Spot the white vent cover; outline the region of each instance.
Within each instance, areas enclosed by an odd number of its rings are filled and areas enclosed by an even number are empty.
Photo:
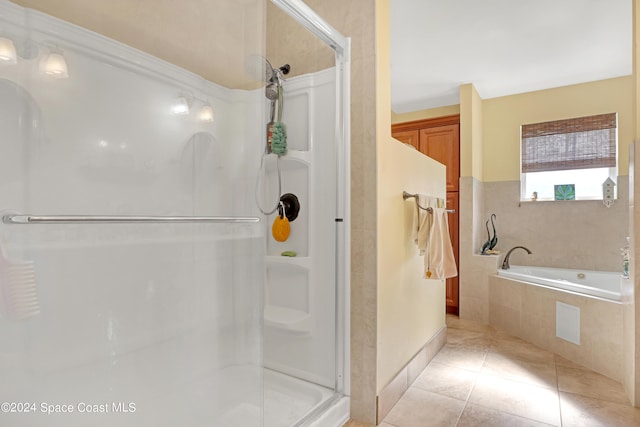
[[[580,346],[580,308],[578,307],[566,304],[556,301],[556,336],[560,338]]]

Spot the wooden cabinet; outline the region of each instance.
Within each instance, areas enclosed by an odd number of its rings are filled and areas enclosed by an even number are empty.
[[[446,166],[447,170],[446,174],[447,178],[447,192],[454,191],[458,191],[460,172],[459,160],[460,156],[459,151],[459,124],[441,126],[430,128],[424,128],[419,131],[419,143],[418,150],[423,153]]]
[[[460,166],[459,115],[453,115],[430,119],[396,124],[392,126],[392,136],[402,142],[411,144],[424,154],[445,165],[446,169],[447,208],[456,211],[449,215],[449,231],[456,261],[456,265],[459,266],[459,188]],[[446,281],[446,307],[447,313],[458,314],[459,304],[459,281],[457,276]]]
[[[410,130],[408,131],[402,131],[393,133],[393,137],[404,143],[412,144],[418,151],[420,148],[419,142],[420,138],[420,134],[419,130]]]

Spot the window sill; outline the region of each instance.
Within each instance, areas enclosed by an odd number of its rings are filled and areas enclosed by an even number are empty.
[[[602,203],[604,199],[599,199],[581,198],[583,199],[567,200],[544,199],[530,200],[532,199],[522,199],[521,198],[520,203],[525,203],[532,204],[536,203],[559,202],[597,202]],[[620,199],[616,198],[615,197],[614,202],[614,203],[618,201]]]

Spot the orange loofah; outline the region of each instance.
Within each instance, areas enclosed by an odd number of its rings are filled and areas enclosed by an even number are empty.
[[[283,242],[287,240],[290,234],[290,224],[288,219],[284,215],[283,217],[277,216],[274,221],[272,228],[272,235],[276,241]]]

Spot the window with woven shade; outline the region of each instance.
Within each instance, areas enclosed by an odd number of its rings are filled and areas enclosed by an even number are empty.
[[[556,200],[558,187],[566,187],[575,188],[575,199],[602,199],[602,183],[609,177],[615,180],[617,173],[617,113],[610,113],[592,116],[522,125],[521,130],[521,145],[522,199]]]

